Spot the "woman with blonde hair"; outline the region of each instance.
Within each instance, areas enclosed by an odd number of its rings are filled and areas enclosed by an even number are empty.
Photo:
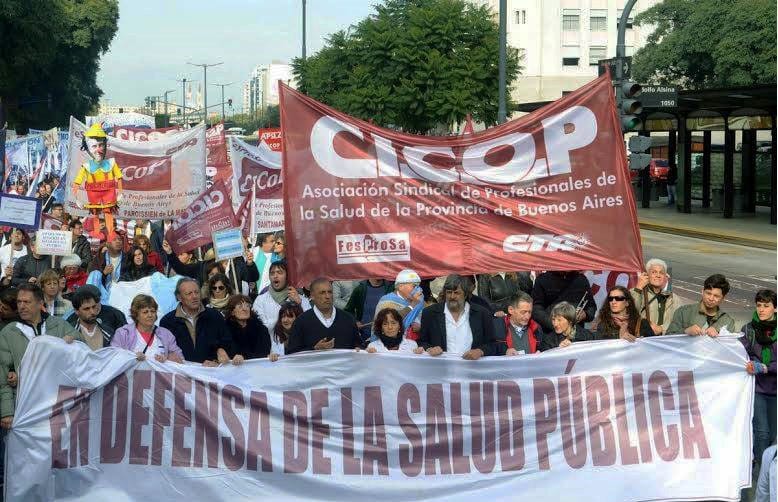
[[[153,297],[143,294],[139,294],[133,299],[130,309],[130,315],[133,322],[117,329],[111,341],[111,347],[121,348],[134,352],[139,361],[151,358],[163,363],[168,360],[179,363],[184,363],[183,353],[177,344],[174,335],[164,327],[154,325],[157,319],[158,305]]]

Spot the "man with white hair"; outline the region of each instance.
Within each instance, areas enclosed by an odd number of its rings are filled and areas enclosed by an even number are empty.
[[[667,290],[669,279],[666,262],[657,258],[652,258],[645,264],[645,272],[639,274],[637,285],[630,292],[641,317],[648,320],[654,333],[658,335],[665,333],[673,317],[674,312],[681,304],[680,298],[675,294]]]
[[[394,286],[395,291],[384,295],[379,300],[375,308],[376,314],[385,308],[392,308],[398,311],[403,319],[403,333],[407,333],[409,327],[411,327],[414,333],[418,333],[420,326],[420,316],[421,312],[424,307],[424,298],[420,286],[421,278],[414,270],[406,269],[397,274]],[[410,339],[415,340],[415,337],[411,334]]]

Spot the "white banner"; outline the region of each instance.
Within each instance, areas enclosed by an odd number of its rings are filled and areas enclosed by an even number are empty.
[[[753,380],[745,371],[746,352],[734,335],[719,338],[671,336],[642,339],[633,344],[621,341],[583,342],[537,355],[466,360],[441,356],[334,351],[298,354],[273,363],[261,359],[219,368],[137,361],[131,352],[111,349],[92,352],[84,345],[44,336],[31,341],[21,365],[16,414],[7,444],[6,500],[219,500],[458,501],[569,500],[607,502],[722,499],[738,501],[740,489],[750,483]]]
[[[229,137],[229,150],[233,173],[233,203],[238,207],[243,197],[251,197],[252,184],[256,184],[256,192],[254,225],[251,234],[271,232],[284,229],[283,181],[281,167],[281,153],[272,151],[266,143],[262,142],[258,146],[254,146],[234,137]]]
[[[134,219],[172,219],[187,208],[205,189],[206,170],[205,165],[206,153],[205,124],[200,124],[194,128],[153,141],[143,142],[109,138],[106,158],[113,157],[122,171],[123,183],[122,199],[117,213],[119,218]],[[67,178],[71,184],[82,164],[88,159],[87,153],[80,149],[86,126],[71,116],[70,133],[70,161]],[[76,196],[82,204],[86,203],[86,193],[80,189],[76,195],[68,188],[66,200],[67,212],[83,217],[88,213],[76,204]]]

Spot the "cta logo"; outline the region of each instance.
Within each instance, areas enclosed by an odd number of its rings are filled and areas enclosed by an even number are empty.
[[[171,186],[172,163],[170,157],[152,157],[114,152],[114,157],[122,172],[123,184],[123,188],[129,190],[145,191],[170,190]]]
[[[584,235],[566,234],[561,235],[547,234],[517,234],[507,236],[503,242],[503,251],[507,253],[510,252],[536,252],[571,251],[581,248],[588,246],[588,240]]]
[[[405,232],[397,233],[355,234],[336,235],[336,255],[338,264],[367,263],[403,261],[410,261],[410,242],[409,233]]]

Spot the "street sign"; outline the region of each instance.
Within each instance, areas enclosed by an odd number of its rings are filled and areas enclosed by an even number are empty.
[[[598,60],[598,76],[602,76],[605,72],[605,68],[608,67],[610,68],[611,76],[612,80],[616,78],[616,58],[612,58],[608,59]],[[631,76],[632,57],[623,57],[623,73],[622,77],[627,78]]]
[[[655,108],[678,108],[678,88],[674,86],[662,86],[642,84],[642,90],[641,101],[644,107]]]

